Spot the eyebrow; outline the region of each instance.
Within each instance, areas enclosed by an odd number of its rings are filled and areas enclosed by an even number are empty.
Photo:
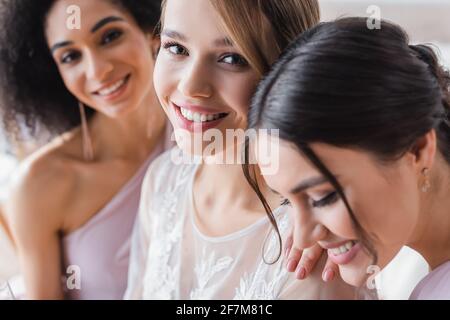
[[[232,41],[228,37],[224,37],[226,38],[216,40],[214,41],[214,45],[220,47],[226,46],[227,47],[234,47],[234,45]]]
[[[169,29],[164,29],[161,33],[162,36],[166,36],[175,39],[185,42],[189,39],[184,35],[177,31]],[[213,42],[215,46],[219,47],[223,46],[232,47],[234,46],[232,41],[228,37],[224,37],[226,38],[218,39]]]
[[[309,179],[308,179],[300,183],[290,191],[290,193],[295,194],[299,193],[310,188],[329,182],[328,181],[325,177],[314,177]],[[269,187],[268,187],[272,192],[278,195],[282,195],[279,192]]]
[[[328,182],[328,179],[322,176],[318,176],[320,177],[316,177],[310,178],[305,180],[300,183],[289,192],[292,194],[296,194],[313,187],[323,184]]]
[[[124,19],[120,17],[116,16],[109,16],[105,18],[104,18],[98,22],[92,27],[91,32],[92,33],[96,32],[98,30],[107,24],[113,22],[120,21],[124,21]]]
[[[64,42],[60,42],[55,44],[51,47],[51,51],[52,53],[58,49],[66,46],[72,45],[74,43],[71,41],[62,41]]]
[[[120,21],[124,21],[124,19],[116,16],[109,16],[107,17],[102,19],[94,25],[91,29],[91,33],[94,33],[107,24],[113,22]],[[52,53],[58,49],[59,49],[66,46],[72,45],[74,43],[71,41],[63,41],[55,44],[51,47],[51,51]]]

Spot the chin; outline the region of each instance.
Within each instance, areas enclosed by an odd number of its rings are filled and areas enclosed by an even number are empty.
[[[118,119],[116,118],[121,118],[129,114],[138,108],[134,108],[128,103],[125,104],[119,104],[111,106],[105,106],[101,108],[100,112],[111,118]]]
[[[344,281],[350,285],[357,287],[365,287],[367,283],[373,275],[373,271],[372,269],[377,266],[371,266],[372,259],[366,254],[362,250],[350,263],[343,265],[339,265],[339,271],[341,276]]]
[[[195,144],[196,139],[193,134],[189,133],[185,130],[182,130],[178,128],[175,128],[175,139],[178,146],[183,152],[184,153],[191,156],[202,156],[202,152],[204,149],[206,144],[204,143],[196,145]],[[201,139],[201,135],[200,137],[197,137],[197,140]]]
[[[362,268],[347,266],[349,265],[344,265],[346,266],[339,266],[339,271],[342,278],[346,283],[352,286],[356,287],[360,287],[364,286],[367,279],[367,275],[363,269]]]

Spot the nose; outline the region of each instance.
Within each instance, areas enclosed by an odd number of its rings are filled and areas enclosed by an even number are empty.
[[[294,231],[293,236],[293,245],[298,248],[303,249],[311,247],[321,240],[325,238],[327,233],[326,228],[309,213],[306,210],[298,209],[293,212]]]
[[[178,84],[178,89],[183,95],[187,97],[198,98],[206,98],[211,97],[213,91],[212,86],[210,82],[211,76],[208,72],[207,67],[203,66],[201,61],[194,61],[185,69],[183,71]]]
[[[94,52],[90,51],[85,54],[86,71],[86,75],[88,79],[98,81],[96,82],[101,82],[105,80],[109,74],[114,68],[113,64],[107,59]]]

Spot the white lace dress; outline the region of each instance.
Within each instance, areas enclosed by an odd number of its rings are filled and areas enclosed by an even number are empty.
[[[170,152],[182,152],[173,148],[155,160],[150,167],[143,184],[140,210],[134,233],[130,261],[128,289],[125,295],[126,299],[308,299],[353,299],[355,290],[337,280],[331,285],[327,285],[320,279],[321,265],[312,276],[303,281],[294,280],[293,274],[287,273],[282,259],[272,265],[266,264],[262,258],[262,249],[265,241],[266,260],[270,260],[277,255],[279,244],[276,234],[272,230],[269,220],[265,217],[244,229],[226,236],[213,238],[203,235],[196,227],[193,216],[193,195],[192,188],[195,174],[199,164],[172,164]],[[290,218],[284,208],[280,207],[275,213],[282,236],[286,235]]]

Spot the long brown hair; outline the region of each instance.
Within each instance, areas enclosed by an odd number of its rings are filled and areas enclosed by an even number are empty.
[[[261,77],[268,72],[271,66],[291,41],[308,29],[318,24],[320,17],[319,5],[317,0],[223,0],[209,0],[217,12],[232,41],[240,50],[251,66]],[[163,0],[161,21],[158,30],[160,31],[164,21],[164,17],[167,0]]]
[[[241,52],[244,57],[261,78],[269,71],[272,64],[277,60],[284,49],[297,37],[310,28],[318,24],[320,20],[320,12],[318,0],[209,0],[219,15],[221,22],[232,42]],[[258,174],[254,165],[244,165],[243,169],[245,177],[260,200],[277,234],[280,245],[281,237],[275,217],[258,184],[257,179]],[[157,32],[161,32],[164,21],[165,11],[167,0],[162,0],[162,16]],[[248,157],[248,138],[245,147],[245,157]],[[281,255],[281,246],[277,258],[271,263],[275,263]],[[248,163],[248,159],[245,159],[244,163]]]

